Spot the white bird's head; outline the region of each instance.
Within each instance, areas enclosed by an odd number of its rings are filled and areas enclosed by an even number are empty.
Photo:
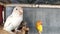
[[[23,15],[23,8],[19,7],[21,6],[16,6],[13,10],[13,12],[19,14],[19,15]]]

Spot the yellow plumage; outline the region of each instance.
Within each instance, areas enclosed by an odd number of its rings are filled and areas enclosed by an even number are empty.
[[[43,30],[42,23],[43,22],[37,21],[36,25],[36,29],[40,32],[44,31]]]

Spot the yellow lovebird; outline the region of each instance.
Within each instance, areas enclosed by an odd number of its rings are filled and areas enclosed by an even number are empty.
[[[42,30],[43,32],[42,21],[38,20],[36,23],[36,28],[39,34],[41,34]]]

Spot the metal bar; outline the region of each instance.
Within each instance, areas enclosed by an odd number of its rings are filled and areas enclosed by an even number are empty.
[[[4,6],[16,6],[27,7],[37,7],[35,8],[39,7],[40,9],[40,7],[47,8],[60,8],[60,5],[44,5],[32,4],[7,4]]]

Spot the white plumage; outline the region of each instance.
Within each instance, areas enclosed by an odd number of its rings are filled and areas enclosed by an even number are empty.
[[[16,29],[20,24],[23,20],[23,9],[22,8],[17,6],[17,7],[14,8],[12,14],[9,16],[8,17],[6,20],[5,25],[4,23],[4,28],[3,29],[9,32],[11,32],[11,30]]]

